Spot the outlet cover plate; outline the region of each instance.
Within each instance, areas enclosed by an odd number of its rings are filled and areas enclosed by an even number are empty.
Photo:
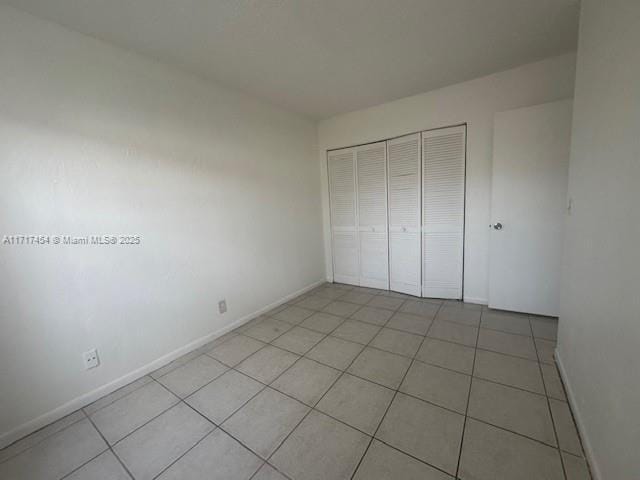
[[[220,314],[224,314],[227,310],[227,307],[226,300],[224,299],[218,302],[219,312]]]
[[[99,360],[96,348],[88,351],[83,353],[83,358],[85,369],[91,369],[99,366]]]

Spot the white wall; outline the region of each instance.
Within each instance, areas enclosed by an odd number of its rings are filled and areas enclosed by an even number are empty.
[[[328,279],[332,277],[328,192],[326,166],[326,150],[379,140],[422,130],[468,122],[467,140],[468,145],[465,248],[465,266],[464,295],[466,300],[482,303],[487,303],[488,288],[489,238],[493,117],[495,112],[573,97],[575,54],[567,54],[474,80],[335,117],[320,122],[318,133],[319,158],[322,170],[322,183],[325,257]]]
[[[140,246],[45,246],[0,244],[0,443],[5,443],[78,405],[70,402],[234,322],[324,277],[319,172],[315,123],[154,62],[5,7],[0,7],[0,235],[23,234],[134,234],[143,237]],[[97,346],[102,366],[85,372],[80,353]],[[217,312],[217,301],[225,296],[230,310],[222,317]]]
[[[640,370],[637,363],[640,350],[640,107],[640,3],[636,0],[583,0],[582,5],[574,107],[572,145],[569,179],[569,196],[573,201],[572,214],[567,217],[564,271],[559,329],[558,355],[577,419],[581,427],[596,478],[603,480],[628,480],[640,478]]]

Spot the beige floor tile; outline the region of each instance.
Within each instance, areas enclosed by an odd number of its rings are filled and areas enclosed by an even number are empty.
[[[313,291],[313,294],[322,297],[334,300],[345,295],[346,292],[343,289],[330,287],[321,287]]]
[[[534,336],[537,338],[541,338],[549,340],[556,341],[557,337],[558,319],[549,317],[538,317],[532,316],[530,320]]]
[[[560,400],[567,401],[566,394],[558,371],[555,365],[541,364],[541,368],[547,395],[552,398]]]
[[[371,348],[365,348],[348,369],[348,373],[364,378],[392,389],[396,389],[400,384],[411,362],[408,358],[387,352]]]
[[[532,438],[553,446],[557,445],[552,422],[546,397],[544,396],[474,378],[472,385],[469,403],[468,415],[477,419]]]
[[[184,398],[221,375],[229,368],[216,360],[206,355],[202,355],[187,363],[179,367],[165,375],[156,379],[159,383],[163,384],[166,388],[179,397]]]
[[[246,359],[236,367],[237,370],[263,383],[268,384],[274,380],[297,360],[299,356],[290,352],[269,345],[255,353]]]
[[[554,399],[550,399],[549,401],[559,443],[562,450],[578,456],[583,456],[580,440],[578,434],[568,403]]]
[[[540,362],[555,365],[555,361],[554,357],[556,346],[556,342],[554,341],[546,340],[538,338],[535,338],[535,344]]]
[[[261,390],[265,387],[255,380],[234,370],[230,370],[189,397],[185,401],[203,415],[216,424],[219,425]]]
[[[501,331],[508,333],[528,336],[532,335],[531,329],[528,316],[524,315],[512,314],[500,312],[483,312],[481,326],[483,328]]]
[[[400,312],[416,315],[433,319],[440,308],[440,304],[434,303],[428,301],[418,300],[406,300],[400,308]]]
[[[587,464],[584,458],[578,457],[562,451],[562,456],[566,473],[567,480],[591,480],[591,478]]]
[[[382,326],[385,325],[394,313],[393,311],[367,306],[363,306],[350,317],[351,319]]]
[[[61,431],[77,422],[86,418],[82,410],[78,410],[73,413],[64,417],[25,437],[0,450],[0,463],[1,463],[18,454],[34,446],[54,434]],[[151,381],[150,377],[142,377],[146,379],[145,383]],[[139,388],[140,384],[135,387]],[[109,394],[108,397],[112,398]]]
[[[391,297],[390,296],[378,295],[371,300],[368,304],[368,306],[379,308],[387,309],[395,311],[404,303],[404,299]]]
[[[208,355],[225,364],[232,367],[236,365],[257,351],[265,346],[265,343],[243,335],[238,335],[210,351]]]
[[[416,361],[411,366],[399,390],[427,401],[458,412],[464,414],[466,410],[471,380],[470,376],[439,367]]]
[[[333,301],[333,302],[324,307],[323,311],[330,314],[343,317],[349,317],[359,309],[360,305],[348,302],[340,301]]]
[[[420,346],[423,340],[422,336],[388,328],[382,328],[371,342],[370,346],[401,355],[409,357],[413,357]]]
[[[351,375],[345,374],[337,381],[318,403],[316,409],[368,434],[373,435],[394,396],[394,391]]]
[[[363,293],[354,291],[350,291],[340,298],[340,300],[352,303],[363,305],[367,304],[372,298],[373,300],[374,295],[367,293]]]
[[[322,309],[332,302],[332,300],[327,298],[311,295],[298,302],[296,302],[296,306],[313,310],[320,310]]]
[[[481,328],[478,337],[478,347],[483,349],[520,357],[535,361],[539,360],[538,359],[535,347],[532,338],[530,337]]]
[[[106,450],[107,446],[89,420],[85,418],[51,435],[39,443],[4,462],[0,464],[0,478],[10,480],[47,480],[53,478],[61,478]]]
[[[331,335],[342,339],[358,343],[365,344],[369,343],[373,339],[380,329],[380,327],[368,323],[351,320],[347,320],[334,330]]]
[[[299,327],[295,327],[290,330],[272,342],[274,346],[284,349],[297,354],[302,355],[309,351],[314,346],[326,336],[321,333],[304,328]]]
[[[481,311],[462,308],[454,306],[449,306],[445,305],[438,312],[436,319],[443,321],[447,321],[457,323],[468,326],[478,327],[480,323]]]
[[[399,312],[394,314],[385,326],[387,327],[421,335],[425,335],[431,324],[431,319],[412,314]]]
[[[374,439],[355,475],[353,480],[450,480],[453,478],[436,469]]]
[[[275,451],[281,443],[307,413],[310,409],[303,404],[270,388],[266,388],[223,423],[222,428],[256,453],[265,459]]]
[[[318,312],[303,321],[300,326],[322,333],[326,334],[332,331],[345,321],[345,318],[322,312]]]
[[[319,343],[305,355],[306,357],[340,370],[346,369],[362,350],[363,345],[333,337],[327,337]]]
[[[114,451],[137,480],[151,480],[213,430],[215,426],[185,404],[180,403],[134,432],[114,446]]]
[[[340,375],[340,371],[306,358],[302,358],[285,372],[275,381],[272,383],[271,387],[293,397],[310,406],[314,406],[322,396],[331,386]]]
[[[273,316],[276,319],[289,323],[294,324],[298,324],[307,318],[315,313],[314,311],[296,306],[289,306]]]
[[[122,465],[111,451],[112,450],[108,450],[84,465],[67,477],[63,477],[67,480],[131,480],[131,478]]]
[[[563,480],[564,476],[558,450],[522,436],[489,425],[468,417],[465,431],[465,435],[460,462],[459,476],[461,480]]]
[[[135,391],[103,408],[91,416],[92,421],[107,441],[112,445],[126,436],[178,402],[179,398],[170,392],[165,387],[155,382],[147,384]]]
[[[287,478],[275,469],[269,464],[265,463],[251,480],[287,480]]]
[[[380,440],[453,475],[456,470],[464,422],[464,416],[452,412],[411,397],[398,393],[384,419],[376,436]]]
[[[292,324],[272,318],[269,318],[247,330],[244,334],[255,339],[268,343],[280,336],[287,331],[292,328]]]
[[[478,328],[461,325],[455,323],[435,320],[426,334],[429,337],[460,344],[468,346],[475,347],[478,334]]]
[[[524,359],[482,350],[477,350],[474,371],[474,376],[484,379],[527,390],[536,393],[544,394],[544,389],[538,363]]]
[[[248,480],[262,464],[262,460],[220,429],[216,429],[172,465],[159,476],[157,480],[187,480],[220,479]]]
[[[271,458],[270,463],[288,476],[297,480],[331,480],[349,479],[356,468],[369,442],[369,437],[354,429],[317,411],[312,411],[300,424]]]
[[[475,349],[473,348],[453,343],[430,338],[427,337],[418,352],[416,358],[424,362],[468,374],[472,374],[475,354]]]

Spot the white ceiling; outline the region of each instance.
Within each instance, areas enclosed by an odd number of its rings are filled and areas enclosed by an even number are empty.
[[[576,49],[579,0],[1,0],[6,3],[69,28],[183,68],[220,83],[314,118],[324,118],[437,88]]]

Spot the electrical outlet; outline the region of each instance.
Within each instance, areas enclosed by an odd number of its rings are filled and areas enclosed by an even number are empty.
[[[91,369],[96,367],[100,364],[96,348],[83,353],[83,358],[85,369]]]
[[[226,301],[225,299],[218,301],[219,312],[220,314],[224,314],[227,310],[227,306]]]

